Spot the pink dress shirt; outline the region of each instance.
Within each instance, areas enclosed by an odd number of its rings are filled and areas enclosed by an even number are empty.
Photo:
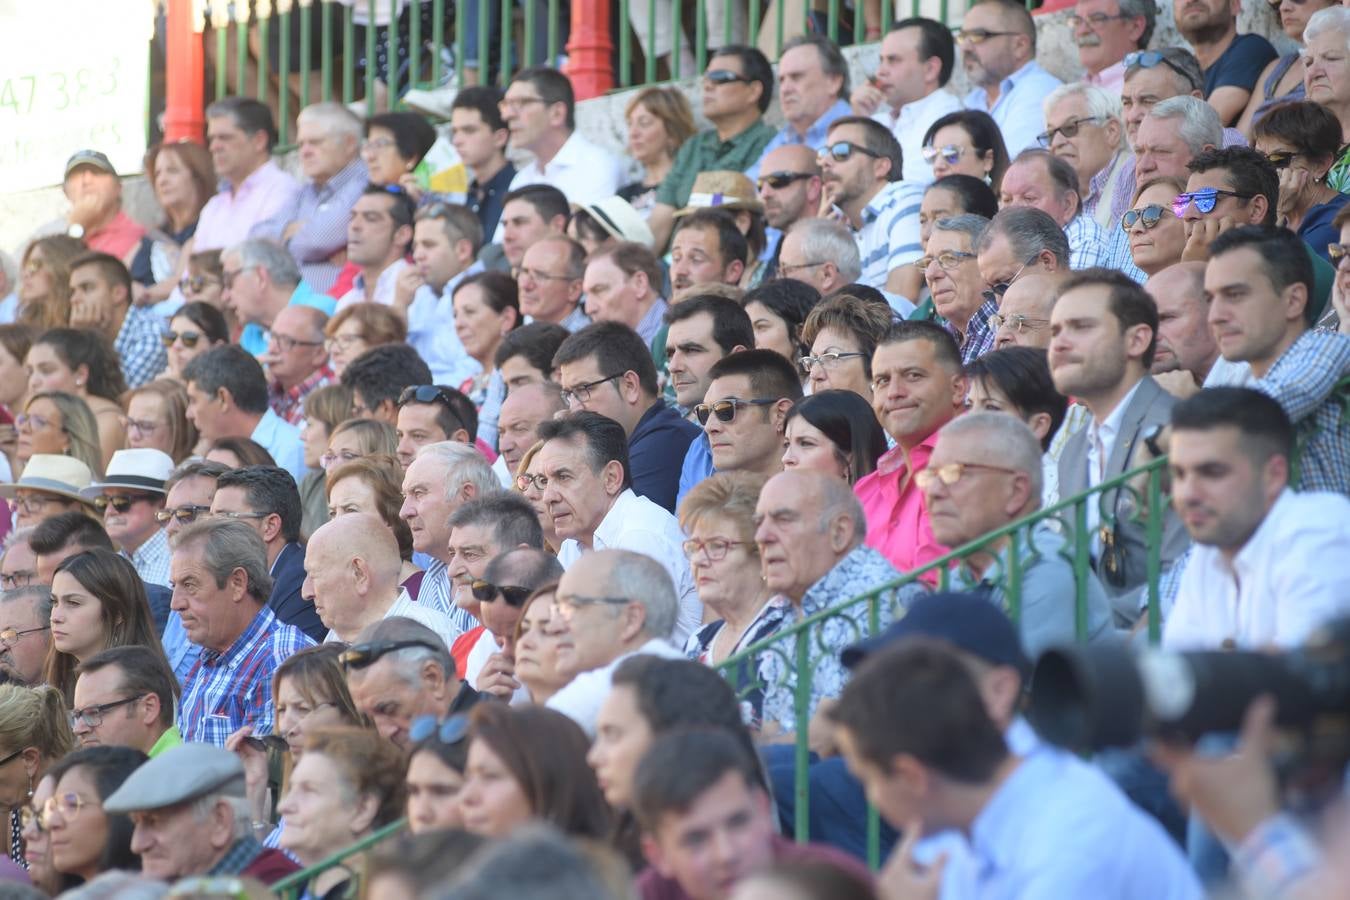
[[[881,457],[875,471],[857,482],[855,492],[864,510],[868,527],[866,544],[881,553],[902,573],[908,573],[947,553],[949,548],[939,544],[933,534],[922,492],[913,481],[912,474],[926,467],[937,438],[936,431],[910,451],[907,461],[903,447],[898,446]],[[924,583],[937,585],[937,571],[922,576]]]
[[[274,162],[270,160],[250,175],[234,191],[223,181],[220,191],[210,199],[202,210],[194,237],[194,251],[225,249],[248,239],[253,228],[265,222],[281,210],[292,207],[301,188],[301,184],[284,171]]]

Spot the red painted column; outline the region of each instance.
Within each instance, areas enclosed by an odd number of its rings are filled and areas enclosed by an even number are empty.
[[[609,0],[572,0],[570,40],[567,45],[568,60],[565,71],[572,83],[577,101],[599,96],[615,86],[611,58],[613,47],[609,32],[610,14]]]
[[[195,21],[194,0],[168,0],[166,19],[166,105],[164,121],[165,142],[188,140],[200,143],[204,142],[204,81],[203,38],[201,24]]]

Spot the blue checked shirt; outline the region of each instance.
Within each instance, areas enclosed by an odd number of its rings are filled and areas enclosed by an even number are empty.
[[[989,325],[989,318],[998,312],[999,304],[997,298],[983,302],[967,325],[967,330],[964,338],[950,323],[944,322],[944,327],[956,340],[961,349],[962,364],[967,365],[994,349],[997,331]]]
[[[861,228],[853,231],[860,255],[862,270],[859,282],[884,291],[890,271],[919,259],[922,253],[919,231],[919,210],[924,192],[924,186],[903,181],[888,182],[861,212]]]
[[[345,251],[347,244],[347,228],[352,208],[369,183],[367,167],[358,155],[340,171],[321,186],[308,179],[303,185],[293,202],[285,205],[270,219],[258,227],[257,236],[280,241],[285,228],[292,222],[301,222],[300,226],[285,244],[301,269],[303,279],[321,293],[326,293],[334,284],[342,266],[330,260],[339,251]]]
[[[123,550],[122,555],[131,562],[137,573],[144,582],[169,587],[170,551],[167,534],[161,527],[137,549],[129,553]]]
[[[453,624],[456,637],[476,627],[480,624],[473,615],[454,603],[452,587],[446,562],[434,560],[426,568],[417,599],[418,604],[426,606],[447,615]]]
[[[162,342],[163,319],[150,308],[132,306],[128,309],[113,346],[118,356],[124,377],[129,387],[136,388],[152,380],[166,368],[167,362],[166,350]]]
[[[178,710],[179,726],[184,742],[204,742],[223,747],[228,736],[244,725],[252,725],[255,735],[271,734],[274,721],[273,674],[282,662],[298,651],[314,645],[314,641],[297,628],[283,623],[264,604],[244,633],[224,652],[203,648],[199,659],[186,678]]]
[[[1333,390],[1339,382],[1350,376],[1350,336],[1306,331],[1292,344],[1263,377],[1250,384],[1279,402],[1295,426],[1299,449],[1297,489],[1303,491],[1330,491],[1350,495],[1350,397]]]
[[[1090,217],[1080,213],[1063,228],[1070,247],[1070,269],[1077,270],[1095,267],[1102,267],[1122,272],[1141,285],[1147,278],[1146,274],[1136,266],[1130,253],[1125,233],[1119,228],[1106,231]]]

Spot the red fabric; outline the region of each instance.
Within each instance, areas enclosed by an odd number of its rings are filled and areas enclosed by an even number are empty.
[[[92,250],[107,253],[121,259],[126,258],[134,248],[138,246],[147,231],[123,212],[119,212],[107,225],[85,235],[84,239],[87,246]]]
[[[252,862],[239,873],[242,876],[253,877],[266,884],[270,885],[299,870],[299,866],[279,850],[269,848],[264,850]]]
[[[360,273],[360,267],[349,261],[339,272],[336,281],[326,294],[336,299],[341,299],[353,286],[355,277]]]
[[[467,660],[479,638],[485,630],[485,626],[480,625],[456,637],[450,651],[456,665],[456,671],[462,676],[467,670]]]
[[[811,843],[799,844],[781,836],[774,836],[774,862],[805,862],[822,863],[836,867],[860,879],[870,887],[873,883],[873,875],[862,862],[838,849],[827,845]],[[662,875],[651,867],[647,867],[635,881],[635,886],[641,900],[691,900],[689,896],[677,882]]]

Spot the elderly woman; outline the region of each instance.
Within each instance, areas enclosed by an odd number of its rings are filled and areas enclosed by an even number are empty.
[[[1327,174],[1326,185],[1339,192],[1350,190],[1350,8],[1332,6],[1317,12],[1309,19],[1304,32],[1305,53],[1303,58],[1306,99],[1320,104],[1334,114],[1341,126],[1341,138],[1344,148]]]
[[[403,343],[407,338],[407,326],[403,318],[387,306],[373,303],[356,303],[340,310],[330,319],[325,327],[326,347],[330,355],[330,365],[336,377],[340,377],[347,365],[367,350],[373,347],[392,343]]]
[[[1278,171],[1280,187],[1277,208],[1278,224],[1293,230],[1313,249],[1330,262],[1326,246],[1339,237],[1332,221],[1350,198],[1326,185],[1327,175],[1336,159],[1341,144],[1341,126],[1333,113],[1315,102],[1299,101],[1275,106],[1256,122],[1253,131],[1254,145]]]
[[[1284,34],[1297,45],[1294,50],[1281,56],[1267,64],[1257,81],[1259,89],[1253,91],[1246,107],[1235,127],[1244,134],[1251,134],[1253,125],[1275,106],[1285,102],[1301,100],[1305,98],[1303,46],[1306,28],[1312,15],[1335,4],[1335,0],[1267,0],[1278,14]]]
[[[990,220],[972,214],[937,220],[925,248],[925,256],[912,264],[922,270],[936,311],[960,348],[963,362],[968,362],[993,348],[996,329],[990,327],[989,318],[998,312],[999,300],[991,292],[986,296],[985,284],[976,261],[975,242]]]
[[[802,338],[811,348],[810,355],[800,359],[801,370],[810,382],[812,393],[829,388],[850,390],[871,401],[871,357],[878,343],[890,327],[894,315],[886,302],[876,303],[845,295],[835,295],[824,300],[813,309],[803,324]]]
[[[1150,276],[1180,261],[1186,242],[1185,223],[1173,212],[1172,205],[1175,198],[1186,190],[1186,180],[1173,176],[1159,176],[1144,182],[1135,193],[1132,205],[1122,216],[1120,226],[1126,233],[1132,258],[1137,266]]]

